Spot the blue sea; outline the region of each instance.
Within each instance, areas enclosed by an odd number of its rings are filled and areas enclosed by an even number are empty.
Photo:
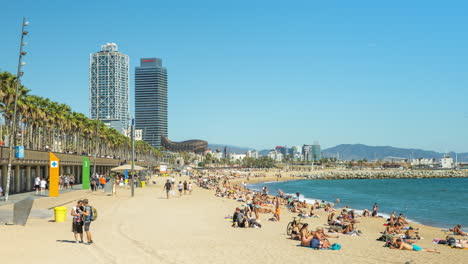
[[[278,188],[289,194],[300,193],[302,198],[312,203],[315,199],[333,202],[338,198],[342,201],[334,206],[342,208],[347,205],[356,210],[368,209],[372,212],[372,207],[375,202],[379,205],[379,214],[388,217],[394,209],[398,213],[402,213],[412,221],[427,225],[444,228],[451,228],[458,224],[462,225],[463,230],[468,231],[468,178],[442,178],[440,179],[380,179],[364,180],[360,179],[344,180],[300,180],[280,182],[269,182],[247,185],[252,190],[261,190],[263,186],[267,186],[271,195],[277,195]]]

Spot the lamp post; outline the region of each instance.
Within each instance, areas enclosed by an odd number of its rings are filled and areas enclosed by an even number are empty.
[[[98,145],[99,135],[99,113],[99,107],[101,100],[102,96],[97,95],[96,102],[97,100],[96,107],[96,129],[95,146],[95,150],[93,170],[93,177],[96,176],[96,164],[98,149],[99,143]]]
[[[19,54],[17,73],[16,81],[15,96],[14,102],[13,121],[11,133],[9,135],[9,152],[8,163],[7,178],[7,182],[5,188],[5,201],[8,201],[10,188],[11,168],[13,157],[13,146],[16,142],[16,116],[17,110],[18,92],[20,83],[20,79],[23,74],[21,68],[26,64],[22,60],[23,56],[27,54],[23,49],[24,44],[24,37],[29,33],[24,29],[30,23],[26,21],[26,18],[23,18],[21,38]]]
[[[134,197],[135,180],[134,175],[134,169],[135,157],[135,153],[134,134],[134,119],[132,119],[131,124],[131,136],[132,154],[131,173],[131,196]]]

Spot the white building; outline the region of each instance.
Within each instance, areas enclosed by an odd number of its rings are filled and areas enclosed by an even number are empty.
[[[230,161],[242,160],[247,156],[244,154],[240,154],[230,153],[229,152],[228,157]]]
[[[108,43],[101,46],[101,51],[90,54],[89,71],[89,83],[90,119],[99,119],[108,126],[114,128],[122,133],[129,127],[130,113],[129,107],[130,103],[129,98],[130,77],[129,70],[129,56],[119,52],[116,43]]]
[[[246,152],[246,157],[258,159],[259,155],[258,151],[252,150],[250,150]]]
[[[433,167],[437,164],[436,163],[435,159],[431,159],[423,158],[425,159],[420,158],[422,159],[412,159],[411,161],[411,165],[417,167],[423,166],[424,167]]]
[[[279,162],[283,161],[284,157],[284,155],[283,154],[278,152],[274,150],[271,150],[268,154],[267,156],[277,162]]]
[[[140,129],[135,129],[135,138],[134,138],[136,141],[143,140],[142,134],[142,130]],[[122,131],[125,136],[130,138],[131,136],[131,129],[126,129]]]
[[[446,157],[441,158],[440,160],[440,164],[442,168],[446,169],[450,169],[454,168],[454,162],[452,157],[444,156]]]

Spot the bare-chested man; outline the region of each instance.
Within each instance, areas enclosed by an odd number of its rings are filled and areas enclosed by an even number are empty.
[[[416,251],[431,252],[440,253],[438,250],[434,249],[428,249],[422,248],[416,245],[411,245],[402,241],[401,239],[396,239],[395,243],[395,247],[390,247],[391,249],[408,250]]]

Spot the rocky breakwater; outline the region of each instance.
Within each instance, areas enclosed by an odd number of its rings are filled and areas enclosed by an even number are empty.
[[[393,178],[397,179],[412,178],[463,178],[468,177],[468,170],[398,170],[344,170],[322,171],[317,171],[296,175],[296,177],[302,177],[312,179],[382,179]]]

